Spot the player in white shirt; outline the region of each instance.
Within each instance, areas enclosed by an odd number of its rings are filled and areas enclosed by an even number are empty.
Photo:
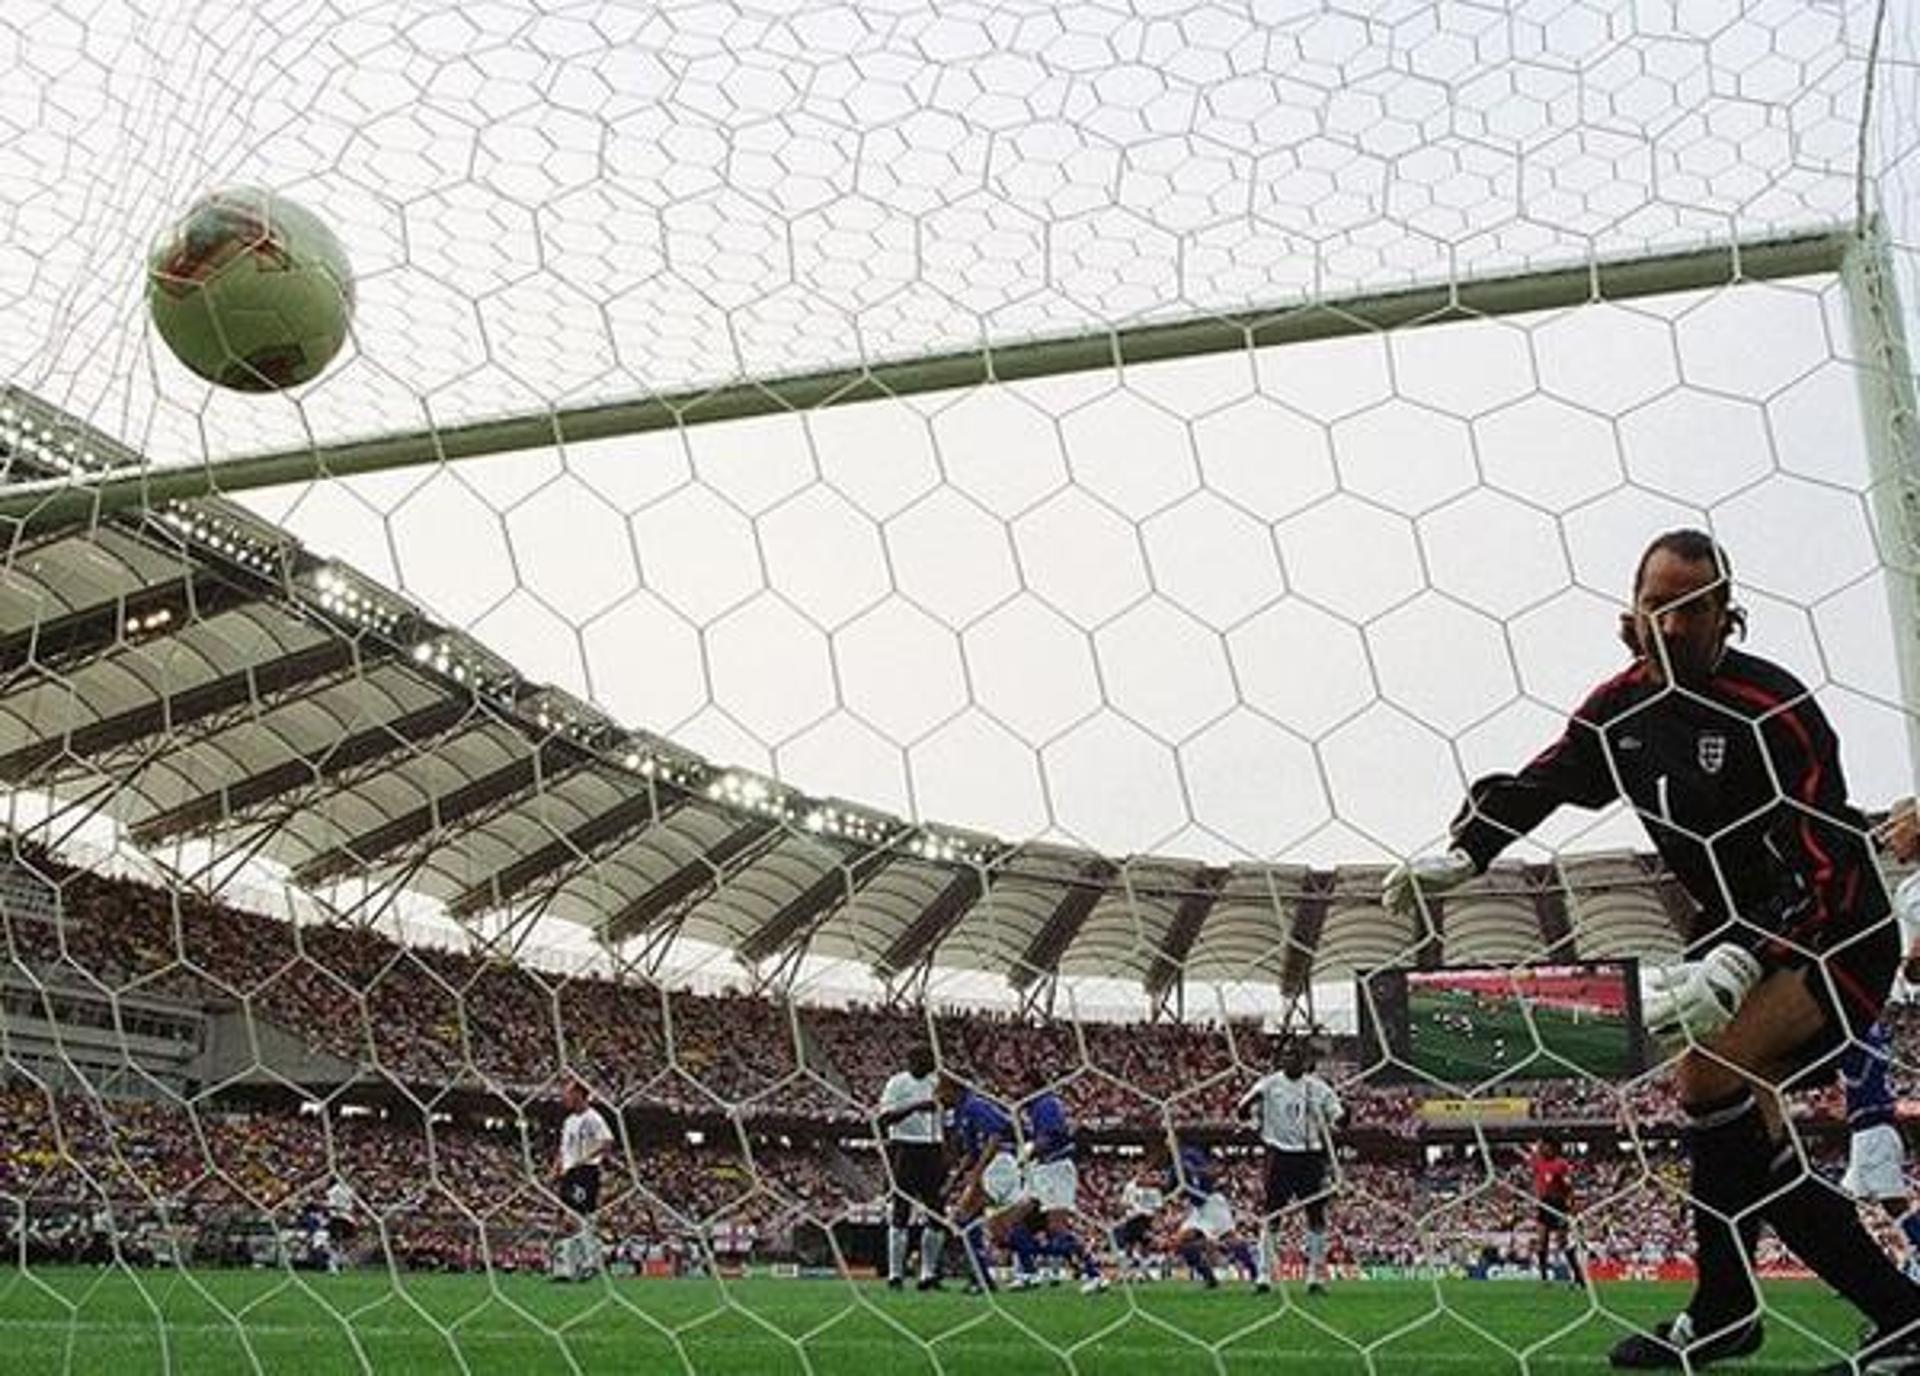
[[[1310,1072],[1306,1043],[1293,1037],[1282,1044],[1279,1071],[1262,1078],[1240,1100],[1241,1111],[1251,1110],[1266,1150],[1265,1202],[1258,1246],[1259,1275],[1255,1290],[1264,1292],[1270,1287],[1274,1252],[1273,1224],[1277,1215],[1298,1201],[1306,1212],[1307,1293],[1324,1293],[1326,1278],[1327,1169],[1333,1144],[1331,1130],[1345,1112],[1336,1094],[1322,1078]]]
[[[328,1247],[327,1252],[328,1273],[337,1274],[344,1268],[347,1249],[350,1245],[357,1229],[354,1214],[355,1201],[352,1190],[342,1178],[336,1176],[327,1191],[326,1202]]]
[[[576,1232],[556,1247],[551,1274],[557,1280],[587,1279],[599,1270],[600,1248],[593,1217],[598,1205],[603,1162],[610,1155],[615,1139],[604,1117],[589,1102],[586,1087],[578,1080],[569,1080],[563,1090],[563,1104],[568,1114],[563,1122],[555,1172],[562,1201],[577,1222]]]
[[[1840,1187],[1861,1201],[1875,1201],[1896,1225],[1907,1249],[1902,1268],[1910,1279],[1920,1281],[1920,1209],[1910,1208],[1904,1139],[1897,1122],[1898,1093],[1895,1082],[1895,1047],[1891,1030],[1884,1021],[1877,1021],[1841,1053],[1840,1066],[1849,1131],[1849,1163]],[[1899,925],[1903,952],[1902,975],[1910,987],[1920,983],[1920,872],[1904,878],[1893,896],[1893,911]],[[1890,846],[1901,860],[1913,858],[1914,848]]]
[[[938,1225],[944,1209],[942,1186],[945,1172],[941,1106],[937,1102],[938,1078],[935,1055],[928,1046],[916,1046],[908,1053],[907,1068],[893,1075],[883,1088],[875,1123],[884,1136],[890,1189],[887,1284],[895,1290],[903,1287],[908,1250],[917,1245],[919,1252],[918,1290],[939,1289],[939,1265],[946,1237]]]
[[[1121,1199],[1123,1218],[1113,1231],[1112,1241],[1125,1266],[1128,1280],[1146,1277],[1148,1249],[1153,1224],[1166,1204],[1165,1191],[1154,1182],[1154,1176],[1136,1176],[1129,1179],[1123,1189]]]

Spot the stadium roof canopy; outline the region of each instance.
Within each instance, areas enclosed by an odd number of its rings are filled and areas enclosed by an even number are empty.
[[[1037,999],[1062,975],[1136,979],[1156,1003],[1177,1000],[1185,979],[1270,984],[1295,992],[1317,978],[1381,964],[1647,953],[1674,940],[1660,885],[1641,858],[1606,854],[1549,867],[1505,866],[1476,894],[1449,902],[1434,933],[1393,918],[1378,906],[1378,866],[1319,872],[1279,865],[1221,865],[1161,856],[1114,857],[1048,843],[1020,844],[893,816],[718,767],[668,741],[625,728],[572,696],[530,681],[472,637],[437,624],[423,609],[231,502],[202,500],[75,525],[16,525],[0,568],[0,780],[61,798],[65,814],[109,813],[139,847],[163,859],[210,839],[214,856],[188,878],[214,889],[241,863],[264,858],[342,915],[366,915],[401,892],[433,898],[456,920],[581,923],[632,960],[655,961],[682,939],[721,944],[764,979],[804,954],[858,961],[899,991],[937,967],[989,972]],[[0,404],[7,479],[136,460],[107,438],[21,392]]]

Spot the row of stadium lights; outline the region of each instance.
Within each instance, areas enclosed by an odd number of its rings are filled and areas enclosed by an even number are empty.
[[[124,461],[115,462],[46,423],[37,423],[32,415],[13,405],[0,406],[0,447],[70,476],[108,471]],[[183,536],[256,573],[270,576],[276,573],[275,551],[177,500],[166,503],[158,518]],[[156,629],[167,621],[153,622],[149,618],[128,625],[143,629]]]
[[[121,625],[121,631],[123,636],[155,631],[169,625],[173,618],[173,611],[165,606],[149,612],[143,616],[129,616],[124,618]]]
[[[92,448],[84,448],[71,437],[63,438],[51,425],[41,424],[36,428],[34,418],[12,406],[0,407],[0,441],[9,449],[67,474],[95,471],[106,466]]]
[[[494,692],[511,703],[513,685],[479,659],[463,652],[454,636],[444,636],[415,643],[411,653],[414,662],[463,685]],[[595,751],[605,746],[606,724],[579,720],[571,713],[542,705],[535,713],[534,720],[543,731],[556,732],[577,740]],[[682,786],[693,786],[697,770],[692,766],[629,748],[621,756],[622,766],[647,778]]]
[[[692,774],[656,758],[633,751],[628,751],[623,758],[624,766],[649,779],[658,778],[666,782],[679,785],[690,785],[693,781]]]
[[[790,822],[800,822],[810,832],[828,834],[861,841],[880,841],[888,830],[879,822],[857,813],[824,806],[814,806],[802,811],[805,800],[798,795],[781,792],[765,779],[737,772],[728,772],[713,781],[705,790],[709,799]]]
[[[608,722],[597,714],[577,713],[563,705],[557,706],[545,703],[537,708],[537,720],[542,729],[557,732],[590,746],[603,744],[610,727]]]
[[[397,634],[402,622],[402,613],[369,595],[336,571],[323,569],[316,576],[314,582],[319,605],[324,612],[386,635]]]
[[[706,788],[710,799],[789,822],[798,821],[809,831],[874,844],[899,831],[901,825],[832,806],[796,807],[797,795],[783,794],[763,779],[728,771]],[[275,554],[181,502],[170,502],[160,518],[192,541],[262,575],[275,574]],[[68,473],[100,467],[100,459],[70,438],[62,442],[52,427],[34,428],[33,421],[11,406],[0,408],[0,443]],[[403,613],[372,596],[334,569],[322,569],[313,580],[319,608],[329,614],[390,636],[399,630]],[[444,638],[418,642],[411,651],[414,662],[476,688],[501,688]],[[683,786],[694,784],[694,769],[630,749],[622,762],[644,777]],[[919,858],[948,862],[975,860],[972,847],[930,832],[920,832],[906,847]],[[162,608],[125,622],[124,631],[154,632],[172,622],[172,610]],[[541,727],[585,737],[585,727],[542,710],[536,717]]]
[[[464,654],[454,636],[444,636],[415,643],[411,653],[415,662],[460,684],[494,692],[511,703],[513,685],[475,656]],[[630,748],[621,755],[621,765],[645,778],[681,786],[693,786],[697,770],[689,765]],[[534,720],[542,730],[566,735],[595,750],[605,747],[605,724],[580,721],[572,713],[543,706],[535,712]]]
[[[49,424],[37,423],[33,415],[13,405],[0,406],[0,446],[69,475],[105,472],[127,462],[106,457]],[[158,519],[189,539],[257,573],[271,575],[276,572],[275,551],[177,500],[167,502]],[[141,625],[140,629],[156,629],[162,622]]]
[[[188,539],[257,574],[271,577],[277,574],[276,550],[243,536],[237,531],[216,520],[177,503],[170,503],[159,519],[177,530]]]
[[[715,801],[803,825],[809,832],[876,844],[898,834],[905,827],[897,821],[828,805],[806,806],[798,794],[786,794],[764,779],[735,771],[726,773],[710,783],[705,793]],[[978,858],[966,843],[923,830],[906,845],[909,853],[926,860],[968,862]]]
[[[36,417],[33,409],[9,404],[0,406],[0,446],[62,473],[81,476],[112,471],[137,462],[137,456],[104,454],[92,443],[84,444],[68,432],[68,425],[57,425]],[[157,518],[182,535],[260,574],[275,574],[277,551],[177,499],[165,503]]]
[[[475,691],[493,694],[507,706],[512,706],[514,681],[511,672],[489,665],[481,657],[465,653],[453,637],[443,636],[416,643],[410,653],[415,662]],[[549,726],[543,715],[542,726]]]
[[[705,791],[711,800],[787,822],[797,822],[811,832],[876,844],[904,829],[900,823],[833,806],[806,806],[800,795],[784,792],[764,779],[730,770],[709,783]],[[361,590],[355,583],[333,569],[323,569],[313,579],[320,609],[387,634],[399,629],[400,614]],[[453,637],[443,636],[415,643],[411,653],[415,662],[464,685],[505,690],[493,682],[478,660],[462,653]],[[696,785],[699,767],[630,748],[621,758],[624,766],[645,778],[685,787]],[[906,847],[919,858],[946,862],[974,860],[973,849],[960,841],[922,831]],[[558,731],[597,746],[599,733],[567,713],[541,708],[534,718],[543,730]],[[168,519],[199,540],[210,540],[224,552],[238,557],[248,551],[180,514],[169,513]],[[155,614],[163,625],[171,615],[163,609]]]
[[[104,471],[115,466],[90,447],[84,447],[71,436],[63,437],[52,425],[36,424],[32,416],[11,405],[0,407],[0,447],[69,475]],[[190,539],[258,573],[270,575],[276,571],[272,553],[174,500],[161,512],[160,520]]]

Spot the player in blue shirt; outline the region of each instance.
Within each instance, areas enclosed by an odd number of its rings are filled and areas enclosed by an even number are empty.
[[[982,1165],[989,1159],[997,1146],[1010,1145],[1014,1139],[1012,1119],[1005,1109],[995,1101],[949,1078],[945,1083],[952,1095],[951,1102],[952,1124],[958,1136],[963,1163],[974,1166]]]
[[[989,1231],[1007,1231],[1001,1216],[1021,1199],[1023,1178],[1015,1152],[1016,1134],[1012,1117],[1001,1104],[950,1076],[942,1080],[938,1096],[948,1115],[948,1140],[957,1144],[959,1184],[954,1214],[969,1255],[974,1273],[967,1290],[977,1292],[992,1288]]]
[[[1045,1073],[1034,1067],[1027,1076],[1028,1098],[1021,1109],[1028,1156],[1024,1193],[1032,1208],[1015,1212],[1005,1236],[1017,1255],[1019,1275],[1030,1278],[1035,1274],[1035,1260],[1041,1253],[1071,1261],[1081,1277],[1083,1291],[1091,1294],[1107,1288],[1098,1263],[1074,1230],[1078,1180],[1076,1140],[1065,1102],[1049,1087]]]
[[[1191,1271],[1208,1288],[1218,1287],[1212,1255],[1217,1248],[1235,1262],[1249,1281],[1258,1281],[1258,1266],[1250,1244],[1236,1233],[1231,1205],[1219,1187],[1217,1168],[1209,1150],[1197,1143],[1174,1143],[1172,1152],[1163,1152],[1167,1197],[1184,1204],[1188,1210],[1175,1236],[1174,1247]]]
[[[1850,1138],[1849,1163],[1842,1186],[1859,1201],[1878,1201],[1889,1217],[1896,1220],[1908,1247],[1904,1266],[1910,1276],[1920,1274],[1920,1214],[1909,1211],[1904,1145],[1896,1121],[1897,1094],[1892,1079],[1892,1036],[1883,1022],[1876,1021],[1842,1053],[1841,1068]]]

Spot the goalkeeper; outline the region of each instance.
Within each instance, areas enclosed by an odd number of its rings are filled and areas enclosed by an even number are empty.
[[[1851,1205],[1809,1170],[1786,1129],[1776,1085],[1803,1089],[1834,1073],[1841,1050],[1871,1027],[1890,989],[1901,950],[1863,817],[1848,801],[1834,734],[1806,689],[1782,668],[1732,647],[1746,620],[1731,598],[1730,567],[1723,551],[1703,532],[1682,529],[1656,537],[1641,559],[1620,633],[1636,656],[1632,666],[1592,691],[1558,739],[1516,774],[1479,779],[1453,824],[1451,851],[1402,864],[1385,881],[1385,904],[1402,914],[1482,872],[1502,849],[1565,803],[1594,809],[1621,798],[1635,808],[1661,858],[1698,907],[1689,961],[1648,969],[1644,1008],[1648,1028],[1677,1052],[1678,1091],[1687,1114],[1698,1284],[1684,1313],[1617,1344],[1610,1357],[1617,1368],[1693,1367],[1754,1351],[1764,1339],[1752,1262],[1763,1220],[1809,1267],[1873,1321],[1851,1372],[1920,1372],[1920,1295],[1868,1234]]]

